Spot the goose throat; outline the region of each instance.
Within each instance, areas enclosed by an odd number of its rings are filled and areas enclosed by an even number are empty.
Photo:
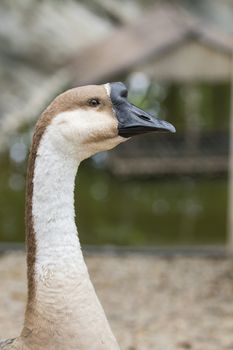
[[[86,268],[81,251],[75,223],[74,196],[74,189],[75,179],[79,163],[78,157],[71,157],[66,154],[56,150],[51,140],[52,128],[48,127],[37,146],[37,150],[34,157],[31,155],[28,174],[27,203],[27,207],[26,214],[28,230],[27,234],[28,268],[28,312],[33,311],[45,301],[43,290],[47,288],[46,292],[57,289],[56,295],[60,289],[64,295],[68,287],[73,288],[73,280],[79,274],[86,273]]]

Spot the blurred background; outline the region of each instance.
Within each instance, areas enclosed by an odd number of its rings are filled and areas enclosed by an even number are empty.
[[[17,336],[22,326],[26,297],[26,271],[25,254],[22,249],[24,240],[24,199],[27,159],[34,125],[41,112],[60,92],[78,85],[122,81],[128,86],[130,101],[153,114],[169,121],[176,126],[176,134],[158,134],[136,137],[109,152],[98,154],[81,165],[77,179],[76,192],[76,215],[81,242],[84,246],[85,260],[96,289],[121,348],[127,350],[165,349],[170,350],[233,350],[233,261],[226,252],[233,252],[233,15],[233,0],[66,0],[0,0],[0,253],[0,296],[0,338]],[[11,251],[20,246],[21,252]]]
[[[233,1],[197,0],[169,1],[129,0],[47,1],[25,0],[12,1],[2,0],[0,4],[0,218],[0,242],[24,242],[24,194],[27,157],[34,124],[41,112],[58,93],[73,86],[110,81],[123,81],[129,86],[129,100],[154,114],[170,121],[176,126],[177,134],[155,134],[136,138],[110,152],[99,154],[83,164],[79,172],[76,197],[80,198],[77,213],[81,242],[90,245],[168,246],[179,245],[225,245],[227,241],[227,218],[229,185],[228,180],[230,138],[231,88],[233,77],[232,48],[233,38]]]

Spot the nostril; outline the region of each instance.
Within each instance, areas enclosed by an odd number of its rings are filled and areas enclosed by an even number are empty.
[[[127,89],[123,89],[120,94],[121,97],[126,98],[127,98],[128,94],[128,90]]]
[[[146,121],[150,121],[151,120],[150,117],[146,116],[148,115],[143,115],[142,114],[138,115],[139,118]]]

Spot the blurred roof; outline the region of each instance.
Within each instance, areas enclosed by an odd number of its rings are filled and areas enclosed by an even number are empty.
[[[101,42],[83,51],[74,61],[74,66],[76,74],[74,84],[82,84],[92,82],[100,82],[105,80],[112,79],[125,72],[135,69],[139,66],[153,61],[156,69],[156,63],[175,52],[182,47],[194,42],[203,48],[206,47],[209,51],[201,55],[199,62],[199,69],[201,69],[201,63],[205,63],[200,76],[202,78],[206,71],[206,61],[208,61],[208,68],[212,70],[213,78],[215,75],[217,62],[218,64],[218,74],[222,69],[224,77],[229,74],[231,69],[230,58],[233,47],[233,36],[224,32],[217,27],[188,11],[183,7],[173,3],[160,3],[155,6],[145,15],[136,21],[117,30]],[[175,63],[171,70],[171,61],[168,59],[167,67],[163,67],[164,75],[165,79],[169,79],[169,70],[171,81],[174,77]],[[210,56],[215,54],[219,56],[211,65]],[[196,76],[196,71],[190,75],[190,80]],[[192,62],[183,61],[187,65]],[[160,73],[159,79],[163,78]]]

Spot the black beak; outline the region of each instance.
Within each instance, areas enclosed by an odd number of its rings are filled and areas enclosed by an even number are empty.
[[[111,92],[110,95],[114,110],[116,114],[118,121],[118,125],[119,135],[126,138],[136,135],[157,131],[164,132],[170,132],[174,133],[176,131],[174,126],[167,122],[154,117],[137,107],[127,101],[127,97],[128,93],[126,88],[123,83],[118,82],[116,83],[110,83]]]
[[[173,125],[167,122],[154,117],[137,107],[129,103],[125,103],[124,105],[122,104],[118,110],[117,116],[118,120],[118,125],[119,135],[127,138],[136,135],[153,132],[174,132],[176,131]]]

